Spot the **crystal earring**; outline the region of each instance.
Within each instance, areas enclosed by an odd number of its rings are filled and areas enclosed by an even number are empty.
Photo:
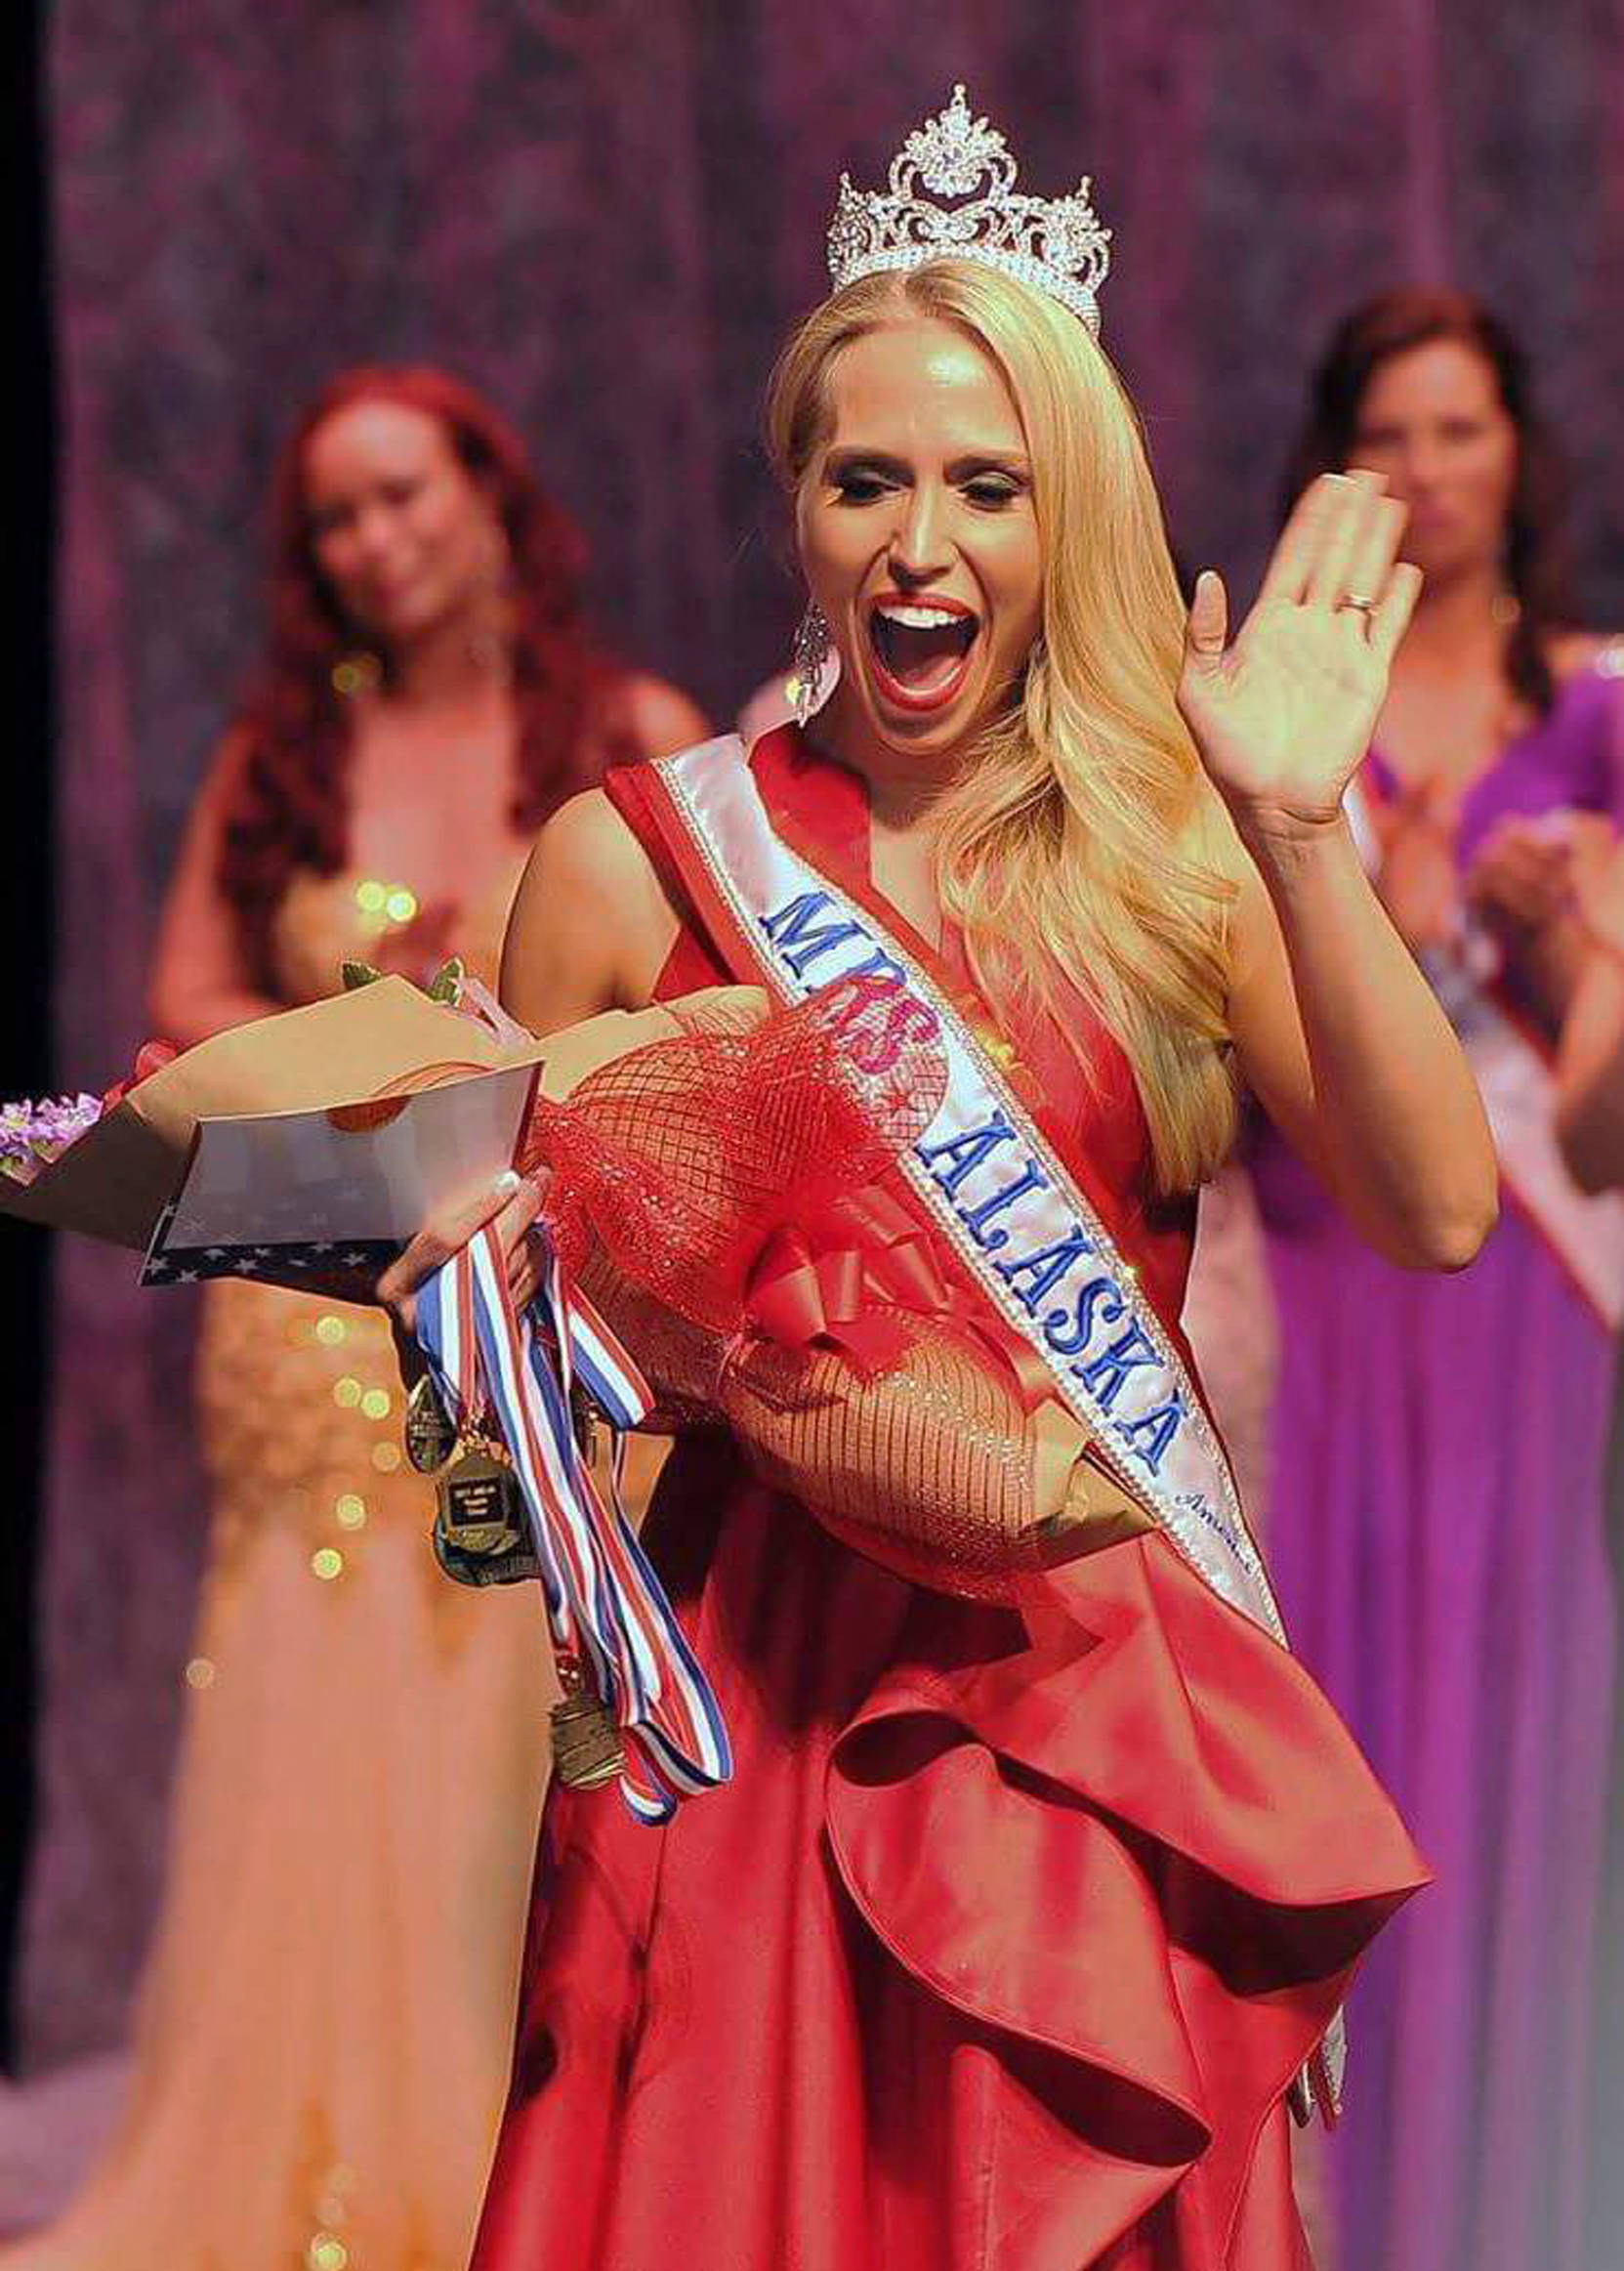
[[[809,603],[796,631],[792,652],[792,672],[786,686],[797,725],[804,728],[812,713],[831,650],[832,642],[828,622],[814,601]]]
[[[333,689],[343,699],[353,699],[375,692],[383,682],[384,670],[380,656],[365,649],[356,649],[347,652],[333,665],[330,676]]]

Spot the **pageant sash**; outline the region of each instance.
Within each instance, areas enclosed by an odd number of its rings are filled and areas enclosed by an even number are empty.
[[[897,988],[890,1030],[899,1040],[937,1039],[947,1063],[947,1089],[936,1118],[901,1165],[910,1185],[988,1299],[1039,1360],[1060,1398],[1094,1435],[1096,1448],[1211,1590],[1284,1646],[1286,1636],[1261,1559],[1245,1526],[1229,1465],[1173,1340],[1093,1209],[956,1008],[903,944],[774,833],[738,736],[727,736],[648,767],[683,880],[719,947],[779,998],[798,1001],[843,979],[888,979]],[[1287,2095],[1297,2120],[1337,2118],[1347,2058],[1346,2027],[1340,2011]]]
[[[888,979],[897,989],[887,1027],[895,1042],[937,1038],[947,1065],[946,1094],[934,1121],[900,1164],[915,1195],[956,1250],[984,1295],[1043,1366],[1057,1396],[1089,1431],[1099,1451],[1212,1590],[1283,1644],[1283,1628],[1260,1557],[1245,1526],[1228,1462],[1174,1342],[1098,1216],[957,1008],[903,945],[774,833],[737,736],[728,736],[649,768],[687,853],[684,876],[721,944],[730,940],[747,967],[780,999],[801,1000],[843,979]]]
[[[622,1746],[621,1795],[634,1817],[648,1824],[668,1820],[682,1799],[729,1780],[732,1761],[720,1708],[620,1503],[617,1486],[605,1507],[576,1444],[569,1391],[578,1373],[616,1431],[637,1425],[653,1402],[634,1363],[591,1305],[564,1285],[556,1253],[539,1225],[531,1234],[546,1244],[543,1285],[522,1315],[514,1306],[499,1239],[489,1225],[427,1283],[418,1297],[416,1334],[449,1410],[467,1422],[488,1402],[512,1457],[537,1560],[554,1646],[562,1672],[577,1669],[615,1721]]]
[[[1624,1197],[1614,1192],[1585,1195],[1570,1177],[1557,1142],[1557,1084],[1549,1056],[1487,987],[1474,988],[1465,1003],[1450,1003],[1457,1030],[1478,1084],[1503,1175],[1513,1197],[1603,1326],[1615,1334],[1624,1323]]]

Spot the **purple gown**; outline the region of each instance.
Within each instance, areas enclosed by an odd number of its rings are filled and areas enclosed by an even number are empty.
[[[1352,1998],[1349,2107],[1331,2150],[1338,2271],[1577,2271],[1596,1873],[1603,1805],[1614,1643],[1614,1603],[1602,1531],[1601,1473],[1612,1389],[1612,1338],[1511,1198],[1477,1262],[1456,1278],[1400,1273],[1364,1249],[1280,1146],[1268,1139],[1255,1167],[1280,1321],[1280,1374],[1272,1426],[1271,1563],[1295,1647],[1350,1722],[1438,1876],[1379,1943]],[[1461,825],[1464,861],[1500,818],[1568,806],[1618,814],[1624,683],[1609,657],[1567,684],[1549,717],[1512,742],[1470,797]]]

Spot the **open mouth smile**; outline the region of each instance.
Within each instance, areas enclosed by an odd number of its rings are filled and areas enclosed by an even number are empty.
[[[956,696],[965,682],[980,627],[979,617],[960,602],[944,599],[910,599],[898,594],[883,594],[870,603],[867,614],[868,651],[879,692],[894,706],[918,713],[945,706]]]

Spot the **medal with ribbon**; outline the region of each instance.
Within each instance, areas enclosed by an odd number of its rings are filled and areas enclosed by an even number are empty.
[[[682,1798],[729,1781],[732,1764],[719,1706],[623,1509],[613,1458],[606,1504],[577,1440],[571,1391],[578,1378],[612,1430],[622,1432],[647,1416],[653,1401],[636,1365],[585,1297],[566,1288],[554,1243],[543,1226],[530,1233],[543,1248],[542,1287],[522,1314],[515,1306],[498,1235],[488,1226],[424,1286],[417,1299],[416,1331],[432,1379],[462,1439],[490,1440],[485,1414],[511,1464],[484,1453],[495,1473],[464,1471],[468,1503],[457,1504],[459,1459],[444,1476],[451,1540],[460,1527],[504,1529],[516,1498],[543,1592],[563,1699],[554,1711],[555,1761],[562,1780],[589,1788],[614,1781],[634,1817],[652,1824],[668,1819]]]

